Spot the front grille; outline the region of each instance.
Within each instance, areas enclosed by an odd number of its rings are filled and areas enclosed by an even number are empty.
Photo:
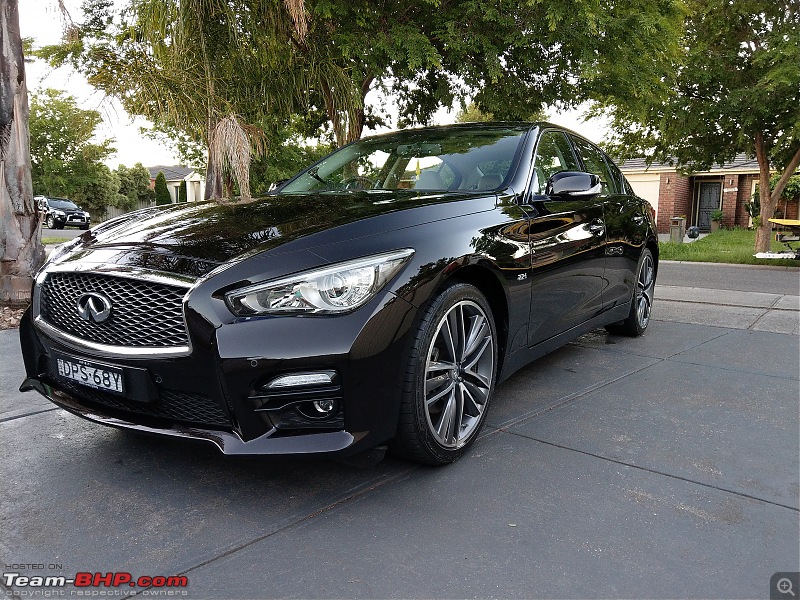
[[[92,273],[67,273],[50,273],[41,287],[41,317],[54,327],[66,333],[91,342],[113,346],[149,348],[166,348],[189,345],[184,323],[182,305],[187,288],[159,283]],[[77,300],[86,292],[98,292],[103,294],[111,301],[112,309],[108,319],[99,323],[90,322],[81,318],[77,309]]]
[[[160,391],[158,401],[153,403],[143,403],[129,400],[104,391],[61,381],[57,384],[78,399],[110,408],[119,411],[205,427],[230,429],[231,422],[225,410],[214,400],[200,395],[165,389]]]

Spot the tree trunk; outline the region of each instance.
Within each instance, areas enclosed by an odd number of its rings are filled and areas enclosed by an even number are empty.
[[[23,305],[30,302],[33,274],[43,263],[45,256],[41,241],[39,215],[33,199],[28,121],[29,112],[22,43],[19,26],[18,0],[0,0],[0,195],[0,305]]]
[[[769,221],[773,216],[779,200],[790,178],[800,165],[800,147],[795,153],[784,170],[774,190],[770,191],[769,181],[770,177],[770,170],[769,159],[762,133],[758,133],[755,137],[755,147],[759,168],[759,198],[761,206],[761,222],[756,233],[755,252],[769,252],[772,239],[772,225]]]
[[[217,200],[223,198],[223,173],[222,166],[217,164],[211,156],[210,151],[207,165],[205,195],[203,199],[208,200],[214,199]]]

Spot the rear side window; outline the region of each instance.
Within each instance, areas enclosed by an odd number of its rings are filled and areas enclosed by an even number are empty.
[[[540,138],[536,153],[531,184],[531,191],[535,194],[541,194],[545,193],[547,179],[557,173],[564,171],[575,171],[580,170],[577,160],[564,133],[557,131],[545,131]]]
[[[585,170],[590,173],[598,175],[601,180],[603,188],[602,195],[608,195],[620,193],[618,180],[613,175],[600,149],[580,138],[573,137],[573,142],[585,166]]]

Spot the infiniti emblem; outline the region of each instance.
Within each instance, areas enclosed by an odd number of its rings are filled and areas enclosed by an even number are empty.
[[[110,300],[105,296],[99,293],[91,292],[80,296],[77,301],[77,309],[81,318],[89,322],[99,323],[105,321],[110,315],[112,306]]]

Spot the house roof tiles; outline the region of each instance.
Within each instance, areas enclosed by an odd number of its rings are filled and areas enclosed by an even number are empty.
[[[716,165],[704,172],[733,171],[742,171],[747,172],[758,171],[758,165],[757,160],[742,153],[737,155],[733,160],[720,165]],[[644,157],[640,157],[626,160],[620,165],[620,169],[624,172],[639,171],[649,170],[650,171],[676,171],[677,167],[666,163],[654,162],[648,166]]]
[[[170,166],[159,165],[151,167],[148,167],[151,179],[155,179],[159,172],[163,172],[164,175],[167,181],[171,181],[182,180],[195,171],[195,169],[179,165]]]

